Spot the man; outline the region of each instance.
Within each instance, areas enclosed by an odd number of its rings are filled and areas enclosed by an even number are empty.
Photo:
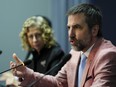
[[[102,16],[100,10],[94,6],[90,4],[80,4],[80,5],[72,7],[68,12],[68,22],[67,24],[68,28],[69,40],[72,46],[72,50],[70,52],[72,55],[71,59],[66,63],[55,77],[48,75],[44,76],[44,74],[42,74],[34,72],[30,69],[24,66],[17,68],[12,70],[13,74],[21,78],[23,78],[23,80],[20,85],[25,86],[27,86],[33,83],[33,86],[38,87],[107,87],[116,87],[116,47],[109,41],[104,39],[102,35],[101,28],[102,30]],[[14,53],[13,57],[16,61],[16,63],[12,62],[11,61],[10,66],[11,68],[17,65],[22,63],[22,62]],[[85,55],[86,57],[84,62],[85,62],[84,70],[81,73],[80,69],[81,65],[81,59],[82,61],[81,55]],[[82,77],[81,75],[82,73]]]

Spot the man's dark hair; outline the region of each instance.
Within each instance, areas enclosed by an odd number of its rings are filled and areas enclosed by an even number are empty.
[[[102,16],[101,12],[98,8],[91,4],[87,4],[85,3],[83,4],[82,4],[74,6],[70,9],[69,10],[67,13],[68,17],[70,15],[80,14],[78,13],[84,13],[84,14],[86,17],[86,23],[87,23],[89,28],[90,28],[91,30],[94,25],[99,25],[99,28],[98,35],[96,36],[101,37],[102,37],[102,31],[101,33],[102,25]]]

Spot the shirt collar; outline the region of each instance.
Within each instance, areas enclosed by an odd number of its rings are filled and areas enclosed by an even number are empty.
[[[88,57],[90,52],[92,49],[94,45],[94,44],[85,52],[84,53],[86,57]],[[82,50],[81,52],[81,56],[83,54]]]

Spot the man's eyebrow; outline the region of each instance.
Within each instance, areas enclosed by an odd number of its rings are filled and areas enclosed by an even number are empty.
[[[81,25],[80,24],[76,24],[71,26],[74,28],[75,27],[81,27]],[[70,25],[67,25],[67,28],[70,28]]]
[[[71,27],[76,28],[78,28],[82,26],[78,24],[77,24],[76,24]]]

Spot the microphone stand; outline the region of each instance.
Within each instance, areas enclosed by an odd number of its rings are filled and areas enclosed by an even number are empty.
[[[25,64],[21,64],[19,65],[14,67],[1,72],[0,73],[1,75],[3,73],[11,70],[19,67],[24,65]]]
[[[11,70],[19,67],[22,66],[30,64],[32,61],[33,60],[26,60],[28,61],[23,61],[25,62],[21,64],[14,67],[1,72],[0,73],[1,75],[3,73]]]

